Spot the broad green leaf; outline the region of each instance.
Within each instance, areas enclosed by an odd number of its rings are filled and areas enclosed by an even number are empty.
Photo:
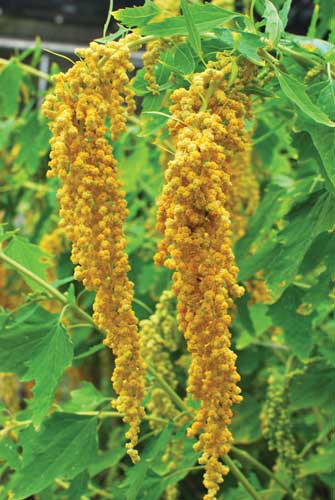
[[[234,436],[234,441],[238,444],[250,444],[256,441],[261,437],[260,420],[261,405],[259,403],[252,395],[244,394],[242,403],[234,410],[234,417],[230,428]]]
[[[188,4],[188,0],[180,0],[180,4],[182,9],[182,13],[187,27],[189,42],[192,47],[197,55],[202,59],[202,51],[200,34],[195,24],[190,8]]]
[[[0,121],[0,148],[3,149],[6,147],[10,137],[17,124],[15,120],[11,118],[8,118],[8,119]],[[1,106],[1,101],[0,104]]]
[[[39,425],[47,412],[54,398],[55,391],[66,367],[70,366],[73,355],[73,345],[71,339],[62,325],[57,320],[52,326],[39,340],[34,347],[26,364],[28,369],[24,377],[24,381],[35,380],[35,384],[33,389],[34,397],[29,403],[28,407],[32,414],[32,419],[35,424]]]
[[[23,72],[19,64],[13,59],[7,64],[3,66],[0,70],[0,115],[4,117],[9,117],[17,114],[19,107],[19,99],[20,87],[23,76]]]
[[[20,462],[20,456],[18,451],[17,446],[11,439],[5,436],[0,439],[0,462],[5,461],[9,466],[11,468],[15,470],[19,468],[21,463]]]
[[[228,11],[224,9],[210,4],[200,5],[194,4],[189,7],[194,23],[200,34],[206,32],[223,24],[228,23],[235,19],[244,17],[241,14]],[[188,31],[184,16],[167,18],[162,21],[149,24],[141,29],[141,34],[146,35],[153,35],[158,37],[162,37],[180,35],[187,35]]]
[[[319,154],[328,180],[332,185],[335,189],[335,129],[331,129],[320,125],[315,125],[309,124],[304,127],[309,133],[312,139],[313,143]]]
[[[120,489],[125,491],[126,500],[139,500],[144,497],[139,495],[145,478],[150,468],[154,465],[157,460],[160,460],[166,449],[166,447],[171,437],[173,430],[173,424],[171,423],[165,427],[158,437],[152,439],[143,452],[141,457],[141,461],[130,469],[124,482],[120,485]]]
[[[22,432],[20,443],[23,447],[22,466],[12,477],[7,489],[13,491],[16,500],[22,500],[41,491],[51,484],[57,478],[64,478],[70,480],[77,476],[91,464],[97,454],[97,422],[96,418],[64,413],[55,413],[44,422],[40,430],[36,432],[33,426]]]
[[[292,102],[307,116],[315,122],[322,124],[328,127],[335,127],[335,122],[329,119],[329,117],[314,104],[306,92],[305,86],[293,77],[276,70],[276,75],[282,90],[288,99]]]
[[[298,313],[299,307],[303,302],[303,293],[296,287],[289,287],[283,294],[277,303],[269,307],[268,313],[272,320],[274,325],[281,327],[284,332],[285,342],[295,355],[302,361],[307,360],[311,351],[313,346],[312,335],[312,324],[313,314],[306,316]]]
[[[193,54],[191,49],[188,44],[182,44],[178,45],[174,56],[173,64],[177,69],[185,74],[188,74],[193,72],[195,68],[195,63]]]
[[[117,466],[120,461],[126,454],[124,428],[120,426],[116,426],[111,430],[110,437],[110,442],[108,451],[101,451],[99,450],[98,454],[92,462],[88,469],[91,477],[93,477],[105,470],[108,469],[110,470]]]
[[[2,371],[15,372],[24,380],[35,380],[34,390],[34,398],[29,401],[29,409],[32,413],[34,423],[39,424],[49,409],[54,397],[54,393],[65,368],[70,365],[73,353],[72,341],[62,326],[58,324],[58,316],[51,314],[35,305],[22,308],[19,314],[12,317],[7,313],[5,325],[1,328],[0,339],[0,364]]]
[[[265,10],[263,16],[266,20],[265,31],[268,35],[270,41],[272,42],[273,46],[277,46],[277,45],[280,40],[281,34],[283,33],[284,29],[283,23],[274,4],[269,0],[265,0]]]
[[[31,359],[31,356],[33,352],[43,340],[45,336],[55,323],[55,316],[35,305],[29,305],[21,310],[15,317],[10,317],[9,313],[5,314],[5,321],[0,333],[0,365],[2,371],[14,372],[21,376],[25,374],[28,368],[28,363]]]
[[[273,300],[277,300],[294,279],[297,273],[303,258],[310,247],[313,241],[319,234],[332,228],[335,223],[335,197],[328,193],[321,193],[313,202],[313,198],[294,211],[288,225],[279,234],[276,249],[272,251],[270,260],[264,264],[267,268],[266,277],[266,281],[269,287],[272,292]]]
[[[38,246],[29,242],[26,238],[19,236],[14,236],[5,250],[5,254],[44,280],[47,280],[46,271],[50,266],[46,261],[49,256]],[[32,290],[39,292],[43,292],[45,291],[44,287],[22,273],[20,273],[22,278]]]
[[[301,468],[301,476],[304,477],[311,475],[319,475],[325,473],[330,473],[334,474],[335,470],[335,439],[327,445],[318,447],[318,453],[311,456],[302,463]]]
[[[153,2],[146,0],[145,5],[140,7],[134,7],[122,9],[113,12],[113,16],[116,20],[125,25],[129,27],[139,27],[146,26],[148,22],[160,13],[162,11]]]
[[[328,410],[335,407],[334,397],[333,396],[335,392],[335,373],[334,369],[323,365],[322,363],[318,363],[309,368],[307,372],[294,378],[293,378],[291,386],[291,397],[290,410],[295,411],[314,407]],[[325,388],[328,390],[320,390],[320,388]]]
[[[94,410],[102,403],[110,399],[103,396],[103,394],[94,387],[91,383],[87,382],[83,382],[81,387],[72,391],[71,392],[71,400],[62,405],[62,408],[67,412],[72,412],[89,411]]]
[[[264,60],[258,55],[258,49],[265,46],[265,43],[261,40],[259,36],[251,33],[243,32],[235,32],[237,39],[235,46],[236,51],[250,61],[256,64],[260,63]]]
[[[69,489],[67,491],[67,500],[77,500],[82,498],[83,496],[87,491],[87,487],[89,479],[89,475],[86,469],[77,476],[71,481],[71,485]]]
[[[15,160],[15,164],[20,166],[22,169],[21,177],[26,179],[30,179],[31,175],[35,173],[41,162],[41,158],[46,154],[49,149],[49,143],[50,133],[45,119],[41,119],[40,115],[37,111],[30,113],[19,128],[15,139],[20,149],[18,155]]]
[[[291,7],[292,1],[293,0],[285,0],[279,12],[279,16],[281,20],[283,28],[284,29],[286,28],[288,20],[288,15]]]

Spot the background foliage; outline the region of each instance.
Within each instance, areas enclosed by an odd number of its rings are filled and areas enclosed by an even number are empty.
[[[246,90],[253,96],[254,118],[247,124],[253,136],[253,162],[261,193],[260,205],[248,222],[248,230],[235,246],[240,282],[253,284],[238,304],[232,331],[245,401],[236,409],[232,429],[236,443],[231,456],[261,499],[274,500],[292,498],[292,490],[303,499],[334,499],[335,338],[333,257],[335,250],[335,80],[335,18],[331,1],[318,1],[307,37],[285,33],[290,1],[255,1],[255,18],[208,4],[184,6],[183,16],[156,19],[161,9],[148,0],[144,6],[118,11],[119,32],[100,40],[102,44],[136,26],[144,37],[172,37],[172,43],[163,49],[153,71],[160,91],[152,94],[145,79],[145,69],[140,69],[132,80],[141,113],[114,146],[125,188],[130,212],[126,227],[129,253],[136,293],[135,312],[141,320],[149,317],[170,281],[170,272],[154,266],[153,258],[158,238],[155,228],[155,205],[161,189],[168,146],[166,124],[169,114],[169,95],[174,88],[188,85],[188,75],[202,70],[218,51],[243,57],[258,66],[257,86]],[[122,500],[173,498],[177,484],[182,499],[202,498],[201,471],[191,441],[184,436],[187,424],[177,425],[173,419],[143,422],[140,463],[133,466],[125,455],[122,424],[110,407],[113,360],[90,319],[93,296],[73,280],[68,245],[57,232],[56,180],[46,179],[49,130],[38,108],[42,97],[36,89],[37,65],[41,51],[37,48],[14,57],[0,68],[0,146],[2,244],[0,275],[1,289],[0,380],[1,412],[0,450],[1,498],[71,499],[107,497]],[[187,364],[183,342],[170,355],[177,377],[176,391],[183,399]],[[251,497],[233,473],[226,478],[222,496],[227,500],[243,500]],[[252,290],[265,281],[270,295],[255,301]],[[159,381],[149,374],[147,405]]]

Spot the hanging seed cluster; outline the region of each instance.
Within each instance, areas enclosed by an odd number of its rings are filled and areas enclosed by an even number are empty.
[[[126,114],[134,113],[135,105],[132,91],[128,87],[129,79],[127,73],[133,69],[127,44],[129,39],[104,45],[91,43],[89,48],[76,52],[81,59],[66,73],[60,73],[55,78],[55,87],[53,93],[49,94],[43,106],[44,113],[49,118],[52,135],[50,168],[48,176],[60,178],[61,184],[58,194],[60,207],[61,225],[72,244],[72,261],[76,264],[75,277],[83,282],[85,287],[96,292],[94,307],[94,319],[99,328],[106,331],[105,344],[112,349],[115,356],[115,368],[112,378],[114,389],[117,395],[115,406],[120,412],[125,414],[124,420],[131,427],[127,433],[129,455],[135,462],[138,458],[135,448],[140,423],[143,413],[141,402],[144,396],[144,365],[141,359],[137,320],[132,309],[133,287],[127,276],[129,269],[123,225],[127,216],[125,194],[117,174],[117,163],[113,155],[113,149],[106,137],[109,130],[114,141],[125,128]]]
[[[233,437],[228,429],[232,416],[232,405],[241,401],[240,389],[237,385],[240,379],[235,366],[236,356],[231,349],[231,314],[235,298],[242,297],[244,289],[237,283],[237,270],[232,249],[232,228],[230,208],[230,198],[232,191],[233,157],[248,150],[249,146],[244,121],[248,113],[249,102],[242,91],[246,80],[252,76],[247,66],[232,86],[229,77],[232,72],[232,60],[223,57],[204,72],[194,75],[189,89],[178,89],[173,93],[169,128],[176,150],[174,159],[169,162],[165,177],[165,184],[159,204],[158,227],[164,236],[156,256],[156,262],[174,270],[174,283],[173,290],[178,299],[178,315],[179,327],[184,334],[191,357],[191,365],[189,371],[188,391],[200,406],[188,431],[189,436],[200,436],[194,449],[203,452],[199,462],[205,466],[204,484],[208,491],[205,500],[215,499],[219,486],[228,470],[220,461],[220,457],[229,452]]]

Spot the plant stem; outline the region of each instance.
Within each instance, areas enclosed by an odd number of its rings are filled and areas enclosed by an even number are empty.
[[[113,9],[113,0],[110,0],[109,4],[109,8],[107,16],[106,21],[103,27],[103,32],[102,36],[105,37],[107,32],[108,26],[109,26],[112,15]]]
[[[178,408],[189,415],[193,415],[191,410],[187,405],[170,386],[163,378],[153,367],[154,366],[150,365],[148,367],[148,372],[153,376],[160,387],[168,394],[170,398]]]
[[[25,72],[37,77],[40,78],[44,79],[50,82],[52,81],[52,77],[50,75],[30,66],[20,62],[16,62],[21,68]],[[0,58],[0,66],[3,65],[7,65],[12,60],[3,59],[5,58]]]
[[[11,258],[4,253],[0,251],[0,258],[6,263],[45,289],[48,294],[63,304],[63,305],[68,306],[72,309],[79,315],[83,318],[91,325],[96,328],[96,326],[91,316],[75,304],[69,303],[67,298],[61,292],[41,278],[34,273]]]
[[[239,458],[248,462],[251,464],[260,471],[262,472],[270,478],[277,482],[285,491],[291,495],[292,495],[292,493],[288,487],[279,479],[278,479],[274,473],[260,462],[247,452],[245,450],[241,450],[237,448],[234,446],[232,446],[231,449],[234,454]]]
[[[151,35],[147,35],[131,42],[130,41],[128,45],[129,49],[132,49],[140,47],[144,44],[155,39],[155,36]]]
[[[118,411],[90,411],[86,412],[76,412],[77,415],[84,416],[96,416],[99,418],[122,418],[126,415],[125,414],[117,412]],[[166,424],[170,421],[169,420],[151,415],[144,415],[143,420],[155,421],[161,423]]]
[[[196,466],[185,468],[181,468],[183,469],[176,470],[168,474],[163,476],[165,480],[166,479],[172,477],[175,475],[186,472],[186,473],[191,472],[196,472],[204,469],[204,466],[198,465],[200,466]]]
[[[261,496],[259,495],[252,485],[244,475],[238,468],[233,461],[228,455],[224,455],[222,458],[223,460],[229,468],[238,481],[243,485],[245,489],[250,495],[254,500],[262,500]]]
[[[23,274],[45,289],[50,295],[62,303],[62,304],[67,305],[68,301],[64,295],[51,285],[31,271],[14,260],[9,257],[4,253],[0,251],[0,258],[9,265],[14,268],[19,272]]]

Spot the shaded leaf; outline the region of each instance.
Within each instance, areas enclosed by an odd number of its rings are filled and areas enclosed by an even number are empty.
[[[19,101],[20,87],[23,76],[22,70],[17,62],[13,59],[7,64],[2,67],[0,71],[0,112],[1,116],[9,117],[17,114],[19,107]]]
[[[139,27],[146,26],[148,22],[160,13],[160,10],[157,5],[150,1],[146,1],[144,6],[137,7],[133,7],[122,9],[113,12],[113,16],[116,20],[125,25],[129,27]]]
[[[263,16],[266,20],[265,31],[268,35],[269,39],[275,47],[277,45],[280,39],[281,35],[284,30],[284,26],[276,8],[273,3],[269,0],[265,0],[265,10]]]
[[[313,103],[308,95],[307,95],[305,86],[293,77],[283,73],[276,69],[276,75],[282,90],[288,99],[292,102],[307,116],[315,122],[325,125],[328,127],[335,127],[335,123],[322,111],[320,110],[318,106]]]
[[[28,368],[23,380],[27,381],[31,380],[35,380],[35,384],[33,389],[34,397],[29,403],[28,409],[32,412],[32,417],[34,424],[40,424],[53,401],[55,392],[61,377],[66,367],[70,366],[73,355],[73,345],[71,340],[63,326],[56,321],[44,334],[35,345],[26,364]]]
[[[51,265],[45,261],[49,256],[38,246],[29,242],[27,239],[20,236],[14,236],[5,250],[5,254],[17,262],[42,279],[47,280],[46,271]],[[44,287],[22,273],[20,273],[22,278],[33,291],[40,292],[45,292]]]
[[[211,29],[215,28],[234,19],[243,17],[241,14],[228,11],[210,4],[200,5],[194,4],[189,7],[195,25],[200,33],[204,33]],[[187,35],[188,33],[187,27],[184,16],[167,18],[162,21],[149,24],[141,29],[141,34],[146,35],[153,35],[158,37],[162,37],[180,35]]]
[[[77,476],[89,466],[97,453],[97,436],[96,432],[97,424],[96,418],[63,413],[55,413],[44,422],[39,432],[35,432],[33,425],[21,433],[21,443],[23,447],[22,466],[13,476],[8,486],[8,490],[12,490],[16,500],[22,500],[41,491],[51,484],[56,478],[63,477],[67,479],[72,479]]]
[[[188,33],[189,42],[192,47],[197,55],[201,58],[202,56],[202,51],[200,34],[197,28],[192,15],[190,8],[188,4],[188,0],[180,0],[180,4],[182,9],[182,13],[184,17]]]

